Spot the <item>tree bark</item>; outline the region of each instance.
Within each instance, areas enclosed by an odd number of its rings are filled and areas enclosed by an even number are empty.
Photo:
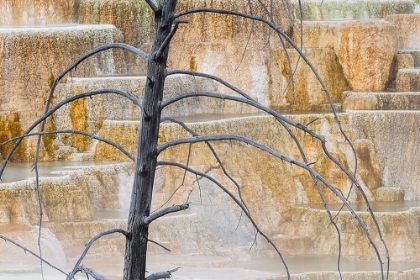
[[[148,58],[147,73],[147,81],[142,106],[142,113],[138,141],[136,161],[136,171],[134,179],[128,223],[128,235],[126,243],[126,248],[124,266],[124,280],[141,280],[145,279],[146,264],[146,257],[148,237],[148,225],[144,220],[149,216],[151,204],[157,158],[157,144],[161,114],[159,104],[163,97],[163,93],[167,58],[169,49],[169,43],[162,50],[162,46],[166,38],[170,35],[174,19],[174,13],[177,0],[161,0],[158,9],[155,13],[154,34],[154,40],[151,51]]]

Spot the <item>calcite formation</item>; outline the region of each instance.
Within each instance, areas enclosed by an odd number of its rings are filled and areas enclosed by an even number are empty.
[[[345,78],[349,84],[349,89],[356,91],[382,91],[386,89],[392,72],[393,61],[398,49],[397,32],[397,28],[392,24],[383,20],[364,20],[360,21],[350,21],[308,22],[304,22],[302,27],[297,26],[294,30],[293,37],[298,45],[302,43],[304,47],[310,48],[321,47],[332,48],[336,54]],[[302,31],[303,42],[301,42],[301,33]]]
[[[397,27],[398,31],[398,36],[399,48],[404,49],[419,49],[420,33],[420,14],[405,14],[403,15],[391,15],[386,17],[386,20],[392,23]]]
[[[0,111],[4,114],[16,114],[22,128],[26,128],[42,114],[49,90],[56,76],[84,53],[92,48],[104,44],[122,40],[121,34],[114,26],[108,25],[80,26],[40,27],[24,27],[14,28],[4,27],[0,28],[0,79]],[[126,71],[123,55],[120,51],[111,50],[95,56],[83,63],[68,76],[84,76],[88,75],[121,73]],[[50,143],[45,143],[46,147],[42,154],[48,159],[52,157],[53,139],[50,139]],[[22,159],[30,158],[34,151],[28,147],[27,154],[22,156]],[[49,120],[48,124],[49,128],[53,128],[54,124]],[[16,137],[16,131],[11,134]],[[43,140],[48,141],[47,136]]]
[[[411,261],[419,259],[418,250],[417,246],[419,237],[417,230],[419,214],[418,208],[402,212],[388,213],[376,213],[376,218],[380,221],[383,237],[387,244],[392,261]],[[302,236],[310,236],[314,243],[314,252],[320,254],[335,254],[338,250],[337,236],[336,229],[332,226],[329,218],[325,211],[307,208],[293,208],[293,220],[287,221],[280,226],[280,231],[287,235]],[[367,260],[376,260],[376,254],[372,247],[367,245],[368,241],[363,231],[353,217],[350,212],[344,212],[339,214],[335,220],[340,230],[342,240],[347,240],[342,244],[341,251],[343,255],[357,257]],[[374,225],[367,212],[359,212],[358,214],[367,225],[369,231],[372,235],[380,253],[385,262],[385,250],[381,242]],[[338,211],[332,211],[333,217]],[[316,223],[307,221],[317,221]]]
[[[38,252],[37,240],[39,231],[37,227],[14,223],[12,224],[0,224],[0,228],[3,235],[27,248],[33,252]],[[30,253],[24,251],[8,242],[0,242],[0,260],[2,264],[7,264],[11,271],[17,271],[19,266],[22,266],[23,270],[28,266],[30,267],[39,264],[39,260],[31,255]],[[42,255],[45,260],[53,261],[56,266],[64,266],[66,263],[66,258],[62,247],[59,241],[53,233],[48,229],[43,229],[41,236],[41,243]]]
[[[175,36],[171,46],[168,65],[170,69],[183,69],[192,71],[203,72],[218,76],[222,78],[243,90],[260,102],[268,106],[275,106],[284,105],[285,101],[284,89],[286,84],[281,74],[282,66],[273,53],[282,47],[276,34],[258,22],[243,18],[229,15],[223,15],[212,13],[186,15],[187,24],[181,24]],[[247,12],[249,8],[246,2],[215,1],[211,2],[201,1],[179,1],[177,9],[180,10],[202,8],[224,9],[242,12]],[[274,2],[271,7],[274,11],[275,19],[286,34],[290,34],[293,20],[288,9],[282,7],[283,2]],[[259,5],[254,5],[252,13],[258,16],[265,16],[263,8]]]
[[[304,0],[300,2],[295,0],[293,2],[293,11],[296,17],[304,20],[319,21],[327,20],[360,19],[383,18],[388,15],[397,14],[406,14],[413,13],[415,6],[413,1],[406,0],[368,1],[359,0],[351,1],[346,0],[342,1],[338,0],[326,0],[322,1]],[[302,11],[299,10],[299,3],[302,8]]]
[[[76,22],[80,24],[111,24],[121,31],[125,42],[138,48],[148,51],[153,37],[153,15],[145,1],[129,0],[84,0],[79,2],[77,13],[77,18]],[[133,73],[144,72],[146,68],[145,63],[137,56],[129,52],[125,52],[125,56],[129,72]]]
[[[0,1],[0,25],[39,25],[56,24],[71,23],[77,21],[77,13],[80,0],[62,0],[58,1],[52,0],[19,0],[15,1]]]
[[[413,69],[401,69],[398,71],[395,84],[396,84],[396,90],[400,92],[416,92],[420,91],[420,69],[416,69],[412,68]]]
[[[396,92],[355,92],[345,91],[344,94],[342,108],[343,111],[354,110],[420,110],[420,92],[406,92],[403,94]]]
[[[249,206],[259,219],[267,219],[280,223],[283,218],[277,214],[286,210],[289,205],[321,202],[313,183],[307,172],[291,165],[275,159],[257,149],[240,144],[231,145],[223,142],[213,144],[224,164],[234,178],[241,178],[243,197],[249,202]],[[280,152],[297,159],[301,158],[294,142],[285,135],[285,131],[269,117],[253,117],[188,125],[200,135],[235,133],[252,138],[271,147],[276,147]],[[344,194],[349,191],[349,182],[335,164],[329,162],[321,152],[321,146],[309,136],[297,133],[298,137],[302,142],[303,148],[308,154],[308,160],[316,162],[314,166],[315,170],[325,177]],[[382,177],[381,168],[375,160],[376,156],[372,144],[366,140],[357,141],[356,150],[358,154],[360,179],[369,197],[373,197],[370,192],[382,185]],[[354,158],[349,147],[339,135],[339,131],[331,116],[324,116],[320,121],[315,123],[313,128],[328,139],[327,145],[333,155],[347,168],[351,169],[354,163]],[[98,134],[111,136],[111,140],[121,144],[130,152],[136,151],[134,143],[127,147],[128,139],[136,137],[137,123],[126,123],[107,122]],[[208,148],[203,144],[195,144],[192,148],[189,164],[204,172],[209,168],[207,164],[212,156]],[[162,167],[162,175],[164,179],[164,188],[159,191],[171,194],[179,184],[179,180],[183,177],[183,171],[175,168]],[[189,135],[177,125],[165,124],[161,128],[160,140],[162,143],[178,137],[185,137]],[[187,159],[189,145],[184,145],[172,148],[161,155],[163,160],[173,160],[182,162]],[[122,155],[114,149],[102,143],[98,143],[95,154],[97,159],[124,159]],[[226,179],[222,179],[222,173],[215,160],[210,162],[211,173],[218,178],[233,191],[238,191]],[[194,189],[194,178],[187,177],[186,187],[178,191],[176,196],[180,201],[184,201],[191,188]],[[303,123],[308,123],[319,115],[305,115],[293,117]],[[327,201],[337,201],[336,196],[323,188]],[[359,200],[353,188],[350,198],[353,201]],[[341,122],[348,123],[347,116],[341,115]],[[122,130],[122,134],[114,133]],[[259,207],[264,204],[268,207]],[[269,209],[278,209],[273,212]],[[351,130],[347,132],[352,134]]]
[[[323,87],[309,66],[301,59],[299,54],[293,49],[288,49],[285,51],[281,50],[279,60],[283,61],[282,74],[290,83],[287,85],[286,98],[287,102],[293,110],[300,111],[312,110],[317,106],[321,104],[328,104],[328,100]],[[340,102],[343,91],[349,87],[345,77],[341,66],[333,49],[329,48],[306,48],[303,52],[315,68],[320,78],[324,82],[333,102]],[[286,55],[290,58],[290,68]],[[291,73],[293,76],[293,81],[291,78]],[[271,107],[275,107],[273,103]]]

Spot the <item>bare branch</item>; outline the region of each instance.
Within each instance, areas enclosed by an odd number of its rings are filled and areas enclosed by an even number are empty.
[[[157,12],[159,8],[158,9],[158,5],[155,0],[146,0],[146,2],[149,6],[155,13]]]
[[[120,233],[127,237],[130,236],[128,232],[122,229],[110,229],[112,230],[105,231],[98,234],[92,238],[91,239],[86,245],[84,250],[81,256],[80,256],[73,269],[68,275],[66,279],[69,280],[73,279],[75,274],[77,273],[81,263],[90,248],[95,241],[104,236],[107,235],[115,233]]]
[[[125,155],[133,161],[135,160],[133,156],[126,150],[120,145],[107,139],[98,136],[94,134],[83,131],[75,130],[56,130],[52,131],[40,132],[29,133],[25,135],[14,137],[0,144],[2,144],[3,145],[16,140],[27,137],[38,135],[42,135],[61,134],[78,134],[90,137],[92,139],[100,141],[110,145],[122,152]]]
[[[290,76],[289,74],[290,81],[285,88],[285,92],[286,91],[290,83],[292,87],[291,91],[292,93],[292,104],[294,103],[295,99],[295,91],[294,84],[295,86],[294,77],[294,72],[292,72],[292,69],[290,57],[287,50],[285,43],[281,35],[277,32],[278,37],[284,51],[286,55],[287,65],[288,65],[288,69],[290,69]],[[272,13],[273,8],[270,5],[270,12],[269,10],[265,4],[260,0],[258,0],[258,2],[263,9],[264,11],[270,19],[271,23],[277,26]],[[284,9],[290,12],[287,5],[284,0],[283,1],[283,5]],[[289,12],[288,14],[290,21],[291,19]],[[270,1],[270,3],[272,6],[272,1]],[[297,68],[297,63],[296,65],[296,70]],[[254,19],[252,22],[254,23]]]
[[[144,222],[143,226],[147,226],[148,225],[155,220],[163,216],[168,214],[177,212],[182,211],[189,208],[189,203],[185,203],[187,204],[177,205],[175,205],[156,211],[151,214],[146,218],[145,218],[143,222]]]
[[[0,238],[4,240],[5,242],[9,242],[21,249],[26,253],[27,252],[34,256],[36,258],[40,260],[41,262],[46,264],[65,275],[69,275],[67,273],[55,266],[35,253],[29,249],[23,246],[11,239],[3,235],[0,235]]]
[[[159,246],[165,250],[169,252],[171,252],[171,251],[170,249],[155,241],[150,239],[148,239],[148,242],[150,242]]]
[[[224,80],[216,76],[204,73],[184,70],[169,70],[166,75],[168,76],[178,74],[184,74],[194,76],[207,78],[216,81],[237,93],[250,100],[254,100],[253,98],[238,88],[230,84]]]
[[[231,176],[230,175],[225,168],[221,160],[213,147],[210,142],[206,141],[205,143],[209,148],[218,163],[222,170],[224,174],[236,187],[237,188],[239,197],[246,209],[248,209],[245,202],[242,197],[242,193],[241,188],[237,181]],[[193,136],[200,136],[192,130],[184,123],[180,121],[170,117],[166,117],[162,119],[162,122],[167,120],[178,124],[179,125]],[[191,145],[193,144],[190,144],[189,155],[191,151]],[[184,174],[184,179],[185,177],[185,172]]]
[[[375,251],[381,267],[381,271],[383,274],[383,263],[377,247],[374,242],[366,226],[347,201],[345,197],[338,191],[325,179],[313,169],[305,163],[302,163],[284,155],[283,155],[276,151],[245,137],[237,135],[213,135],[211,136],[200,136],[185,138],[181,138],[166,142],[158,147],[158,153],[159,153],[169,147],[176,145],[188,143],[195,143],[209,141],[236,140],[253,146],[274,156],[304,169],[307,170],[314,179],[319,180],[333,192],[347,207],[364,231]],[[361,187],[353,176],[346,170],[344,170],[349,179],[353,181],[355,185]],[[377,229],[380,233],[380,229],[368,202],[367,203],[369,212],[377,226]],[[341,164],[333,158],[332,159],[337,165]],[[325,142],[322,142],[323,147],[326,151],[328,153],[325,146]]]
[[[302,148],[296,137],[285,124],[286,123],[307,133],[321,142],[324,151],[329,158],[334,161],[334,162],[350,179],[353,185],[354,184],[363,195],[365,203],[369,205],[367,197],[362,188],[355,178],[355,176],[357,165],[357,160],[356,165],[353,175],[349,173],[347,169],[328,152],[325,139],[311,130],[307,128],[307,126],[293,121],[255,101],[234,96],[219,93],[195,91],[196,92],[190,92],[184,93],[169,99],[162,102],[161,107],[163,108],[179,100],[195,96],[201,96],[225,100],[230,100],[248,104],[265,112],[275,117],[285,128],[294,140],[298,147],[305,163],[308,163]],[[354,148],[347,136],[342,129],[338,116],[335,117],[341,132],[349,143],[355,157],[356,157]],[[380,228],[375,218],[374,220],[378,232],[380,232]],[[384,246],[388,252],[385,242],[383,241]],[[370,214],[374,216],[373,212],[370,210]],[[389,258],[387,255],[388,262],[389,264]]]
[[[75,272],[74,275],[78,273],[78,272],[82,272],[86,274],[88,276],[90,276],[97,280],[109,280],[106,277],[101,275],[92,269],[87,267],[83,265],[77,267]],[[73,277],[72,279],[74,279]],[[89,277],[88,278],[89,280]]]
[[[277,119],[289,124],[297,128],[302,130],[307,133],[310,134],[319,139],[323,138],[317,135],[305,126],[302,124],[293,121],[259,103],[256,101],[240,97],[230,95],[226,94],[217,93],[204,91],[192,91],[185,93],[181,94],[168,99],[162,102],[160,106],[162,109],[171,104],[183,99],[187,98],[200,96],[225,100],[229,100],[247,104],[276,117]]]
[[[146,277],[145,280],[153,280],[162,279],[171,278],[173,272],[176,272],[179,268],[180,267],[167,271],[163,272],[160,272],[154,273]]]
[[[340,277],[340,279],[342,279],[341,268],[341,249],[342,245],[341,242],[341,234],[339,229],[332,215],[324,196],[322,191],[316,178],[316,177],[311,174],[311,176],[317,189],[319,195],[323,203],[323,204],[328,216],[331,223],[334,227],[336,231],[338,239],[338,250],[337,267]],[[346,200],[347,202],[347,197]]]
[[[174,26],[171,31],[169,35],[165,38],[164,42],[161,44],[159,49],[155,54],[153,58],[154,59],[158,59],[162,57],[163,53],[170,43],[177,30],[180,23],[189,23],[187,22],[189,21],[185,20],[180,19],[182,20],[177,20],[174,22]]]
[[[353,175],[355,178],[358,166],[356,153],[353,145],[347,135],[343,129],[332,99],[326,86],[324,82],[315,68],[308,58],[304,54],[302,49],[298,47],[294,41],[273,22],[269,21],[264,18],[253,15],[250,15],[242,12],[225,10],[221,9],[207,8],[197,8],[179,12],[175,14],[175,18],[195,13],[212,13],[225,14],[230,15],[237,16],[261,22],[267,25],[279,35],[285,39],[297,52],[314,74],[316,78],[320,84],[322,88],[325,93],[331,108],[333,114],[339,128],[340,132],[349,144],[352,150],[354,156],[355,164]],[[357,188],[362,192],[364,191],[360,188]],[[350,188],[351,191],[353,183]],[[385,247],[387,246],[383,241]],[[367,203],[369,202],[365,201]]]
[[[184,165],[174,162],[158,161],[157,164],[159,165],[174,166],[186,170],[191,173],[209,180],[215,184],[225,193],[238,205],[248,218],[251,223],[256,230],[275,250],[279,256],[286,270],[287,275],[290,280],[290,274],[286,263],[281,253],[276,246],[271,240],[268,236],[267,236],[261,231],[249,212],[247,210],[243,204],[226,188],[218,181],[212,177],[206,174],[193,169]]]

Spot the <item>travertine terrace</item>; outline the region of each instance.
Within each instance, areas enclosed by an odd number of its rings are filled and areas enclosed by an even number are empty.
[[[326,84],[344,130],[354,145],[358,164],[357,178],[372,203],[381,210],[377,214],[392,261],[390,279],[415,279],[420,276],[420,195],[420,26],[419,3],[407,0],[373,1],[304,0],[299,14],[297,1],[291,1],[289,10],[285,11],[279,2],[274,5],[284,30],[303,50]],[[141,0],[22,1],[0,1],[0,142],[21,134],[28,125],[41,115],[49,87],[58,73],[85,52],[104,43],[125,42],[148,51],[152,33],[152,16]],[[267,30],[256,24],[247,43],[251,28],[250,22],[229,17],[206,14],[189,18],[190,23],[181,26],[171,46],[169,67],[218,75],[244,90],[260,102],[303,124],[311,123],[311,129],[325,137],[328,148],[343,165],[351,170],[357,161],[338,128],[324,92],[311,71],[288,44],[286,51],[274,40],[267,40]],[[45,257],[56,260],[59,265],[72,265],[88,240],[97,233],[115,227],[124,227],[133,174],[132,166],[126,157],[106,144],[75,135],[43,137],[41,162],[58,161],[60,166],[76,162],[90,166],[68,169],[62,168],[41,181],[44,214],[43,235]],[[171,193],[179,187],[184,174],[178,170],[165,167],[158,170],[154,207],[158,207],[171,197],[170,203],[192,202],[187,213],[164,218],[153,225],[153,239],[173,250],[166,256],[160,247],[151,245],[150,265],[154,271],[164,264],[185,267],[179,271],[179,279],[212,279],[207,276],[220,274],[220,279],[284,279],[282,269],[253,268],[252,259],[273,257],[270,248],[261,242],[256,249],[248,250],[254,239],[254,231],[231,201],[212,184],[203,180],[198,188],[195,177],[190,175],[172,198]],[[325,211],[316,206],[322,202],[308,174],[250,147],[222,142],[215,146],[232,176],[242,183],[243,197],[260,226],[290,259],[293,279],[339,279],[335,268],[294,268],[293,262],[305,257],[322,258],[337,255],[338,241]],[[165,109],[162,115],[182,118],[199,134],[234,133],[252,138],[293,157],[300,157],[295,144],[272,118],[244,105],[196,98]],[[72,129],[85,130],[119,143],[131,153],[135,152],[139,111],[135,106],[114,96],[85,99],[63,108],[47,124],[48,129]],[[120,51],[108,51],[82,64],[58,86],[53,102],[91,89],[115,87],[141,97],[145,85],[144,64],[133,55]],[[32,180],[17,181],[11,180],[0,183],[0,233],[24,242],[35,251],[38,217],[38,208]],[[343,242],[342,254],[348,263],[356,262],[356,268],[344,268],[343,279],[372,279],[380,276],[372,249],[349,212],[342,212],[337,218]],[[322,154],[320,145],[299,131],[297,135],[315,168],[354,203],[361,202],[361,198],[335,166]],[[177,75],[168,78],[165,88],[167,98],[188,90],[198,90],[230,92],[214,81]],[[204,144],[192,145],[189,164],[209,175],[222,178],[223,173]],[[122,238],[104,238],[87,256],[91,263],[121,256],[124,246]],[[22,279],[31,279],[38,263],[29,256],[8,258],[8,253],[18,257],[19,250],[3,242],[0,246],[0,260],[18,266],[24,260]],[[243,1],[179,1],[179,8],[204,6],[244,10],[248,9]],[[34,154],[34,139],[27,139],[12,158],[12,162],[32,162]],[[159,138],[161,142],[188,135],[178,125],[162,123]],[[181,146],[161,154],[162,159],[186,161],[189,146]],[[121,264],[114,264],[104,269],[110,277],[118,278],[121,273]],[[295,93],[289,84],[290,76],[286,52],[294,69]],[[363,210],[359,209],[362,218],[373,233],[375,228]],[[338,201],[334,194],[326,194],[326,200],[333,208]],[[4,160],[9,144],[0,147],[0,158]],[[10,271],[0,264],[0,275],[12,276]],[[221,179],[234,192],[236,187]],[[359,269],[362,263],[369,264],[367,268]],[[401,209],[393,210],[396,205],[404,205]],[[195,266],[208,274],[203,276]]]

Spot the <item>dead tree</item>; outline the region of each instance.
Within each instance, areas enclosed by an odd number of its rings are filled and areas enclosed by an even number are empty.
[[[126,238],[126,247],[124,263],[124,280],[168,278],[176,269],[150,275],[146,277],[146,256],[150,224],[155,220],[167,214],[184,210],[190,207],[188,203],[160,209],[151,213],[152,194],[154,185],[155,171],[158,166],[173,166],[211,181],[226,193],[236,204],[250,221],[257,232],[272,245],[283,262],[290,279],[290,274],[281,253],[270,239],[260,230],[241,195],[239,184],[229,175],[217,153],[212,146],[212,142],[227,141],[245,143],[275,157],[305,170],[310,174],[340,239],[340,233],[329,210],[320,186],[324,186],[336,195],[349,210],[362,228],[375,251],[380,265],[383,279],[387,277],[388,269],[383,267],[383,261],[378,249],[378,245],[373,240],[365,224],[349,204],[346,197],[312,168],[299,141],[290,128],[293,127],[311,136],[322,144],[323,150],[330,160],[336,164],[351,181],[361,194],[365,201],[384,247],[387,251],[380,229],[363,190],[355,178],[356,170],[350,171],[331,155],[326,146],[325,139],[313,131],[306,125],[291,120],[259,103],[244,92],[216,76],[196,72],[166,69],[170,43],[180,24],[189,24],[185,17],[190,14],[205,13],[223,14],[234,17],[240,17],[250,21],[265,24],[283,45],[288,44],[299,53],[300,57],[312,70],[318,79],[327,95],[339,127],[344,137],[351,143],[343,131],[325,85],[299,46],[296,45],[276,23],[270,9],[270,3],[266,4],[260,0],[253,2],[248,13],[230,10],[207,8],[199,8],[176,12],[177,0],[163,0],[158,3],[153,0],[145,0],[154,14],[154,38],[151,50],[148,54],[137,48],[121,43],[108,44],[86,53],[56,77],[49,93],[44,115],[30,126],[22,136],[10,140],[15,142],[0,171],[1,176],[11,155],[23,139],[34,135],[38,137],[38,151],[41,144],[41,136],[47,134],[70,133],[81,134],[96,140],[103,141],[117,148],[135,163],[135,173],[127,229],[115,229],[100,233],[89,242],[71,273],[64,273],[68,279],[73,279],[76,273],[83,272],[98,280],[106,278],[81,264],[91,245],[102,236],[114,233],[122,233]],[[164,108],[181,100],[199,96],[209,98],[228,100],[245,104],[256,108],[274,117],[284,128],[293,139],[300,152],[301,159],[291,158],[248,138],[234,134],[205,136],[198,135],[185,124],[173,118],[161,118],[161,112]],[[81,98],[91,97],[100,94],[116,94],[124,97],[140,107],[142,113],[139,125],[137,153],[134,157],[118,144],[83,131],[68,130],[56,131],[44,131],[46,120],[63,106]],[[139,99],[125,91],[109,88],[85,92],[66,99],[53,106],[51,104],[55,89],[59,81],[89,57],[99,52],[114,48],[124,49],[141,57],[147,65],[147,81],[143,98]],[[185,163],[159,161],[159,154],[165,150],[177,145],[186,144],[192,145],[203,141],[208,146],[225,175],[238,189],[239,196],[235,196],[216,179],[195,169]],[[212,92],[196,91],[183,93],[171,98],[164,100],[164,89],[165,79],[172,74],[183,74],[203,77],[218,82],[237,94],[231,95]],[[192,135],[158,145],[159,126],[164,120],[176,123]],[[39,224],[41,231],[42,209],[40,200],[37,168],[38,152],[33,166],[37,176],[37,190],[41,214]],[[264,11],[264,17],[253,13],[253,5]],[[30,252],[44,262],[40,248],[38,253]],[[32,131],[40,125],[39,133]],[[11,241],[5,237],[0,238]]]

